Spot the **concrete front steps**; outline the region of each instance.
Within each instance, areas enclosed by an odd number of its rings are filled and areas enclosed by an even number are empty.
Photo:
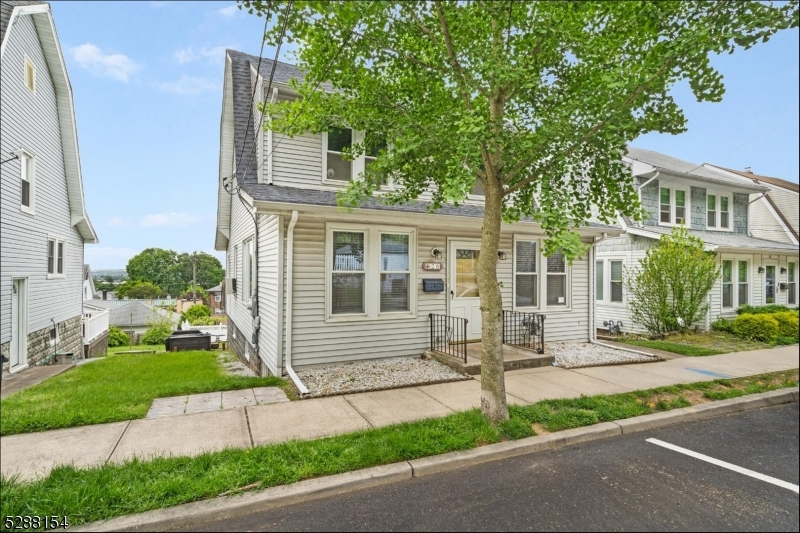
[[[555,359],[554,355],[543,354],[509,345],[503,345],[504,369],[508,371],[551,366]],[[470,375],[479,375],[481,371],[480,357],[482,348],[481,342],[468,344],[466,364],[463,359],[430,349],[424,353],[424,357],[433,359],[448,366],[458,372]]]

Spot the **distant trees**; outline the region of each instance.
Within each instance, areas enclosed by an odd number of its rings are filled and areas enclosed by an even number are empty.
[[[163,296],[163,292],[161,288],[151,282],[134,280],[128,280],[115,288],[116,292],[118,298],[147,299],[157,298]]]
[[[158,288],[163,295],[169,294],[176,296],[191,288],[194,266],[194,275],[198,286],[205,289],[218,285],[224,277],[225,273],[219,260],[211,255],[204,252],[184,253],[179,254],[175,251],[158,248],[147,248],[129,260],[127,267],[127,272],[131,282],[149,283]],[[128,297],[134,297],[127,293]]]

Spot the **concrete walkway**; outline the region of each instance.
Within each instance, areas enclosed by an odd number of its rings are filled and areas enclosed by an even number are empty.
[[[52,364],[44,366],[36,366],[15,374],[4,376],[0,385],[0,398],[4,398],[10,395],[34,386],[49,378],[56,376],[75,367],[75,364]]]
[[[16,474],[26,481],[47,475],[56,464],[73,463],[78,467],[98,466],[107,462],[118,463],[135,457],[146,458],[162,455],[189,456],[230,447],[244,448],[295,439],[312,439],[398,423],[448,415],[453,412],[478,407],[480,403],[480,384],[478,379],[465,381],[307,400],[146,419],[4,437],[0,438],[0,463],[4,477]],[[746,376],[799,368],[800,354],[796,346],[695,358],[686,357],[663,362],[586,368],[569,370],[553,367],[545,367],[506,372],[506,386],[509,404],[525,404],[547,399],[577,397],[581,395],[612,394],[675,384]]]

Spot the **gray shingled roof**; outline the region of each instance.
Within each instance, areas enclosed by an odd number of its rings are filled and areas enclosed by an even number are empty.
[[[260,184],[247,182],[243,185],[243,189],[256,201],[302,205],[332,207],[337,207],[335,191],[296,188],[276,185]],[[422,202],[415,202],[399,205],[389,205],[381,203],[375,198],[367,198],[359,208],[363,209],[415,213],[431,213],[428,209],[429,204]],[[477,205],[462,205],[457,207],[450,205],[445,205],[432,213],[434,214],[474,218],[482,218],[484,214],[483,206]],[[589,222],[590,228],[613,231],[621,228],[593,222]]]
[[[631,147],[628,147],[627,157],[651,165],[657,169],[676,174],[685,174],[687,177],[707,182],[711,182],[756,191],[765,191],[769,188],[754,184],[750,185],[721,173],[697,164],[654,151]]]
[[[122,328],[126,327],[146,326],[148,322],[161,321],[166,318],[174,322],[176,315],[175,314],[152,308],[140,302],[133,301],[116,307],[110,307],[109,321],[110,325]]]
[[[797,253],[800,249],[795,245],[751,237],[745,234],[725,232],[690,230],[690,234],[701,238],[705,243],[724,248],[770,250],[792,252]],[[648,226],[640,229],[642,230],[659,234],[671,234],[672,228],[665,227]]]
[[[13,1],[3,0],[0,4],[0,43],[4,39],[7,28],[14,8],[20,6],[24,6],[41,4],[45,4],[47,2],[37,1],[29,1],[21,0]]]

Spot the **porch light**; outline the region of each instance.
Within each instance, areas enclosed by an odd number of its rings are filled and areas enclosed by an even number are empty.
[[[786,274],[787,270],[787,268],[785,267],[780,267],[780,273],[782,274]]]
[[[506,260],[506,252],[502,250],[498,250],[498,256],[499,260]]]
[[[757,271],[758,271],[759,274],[763,274],[765,270],[763,266],[759,266]]]
[[[431,254],[435,259],[440,260],[442,256],[442,252],[437,248],[433,248],[431,251]]]

